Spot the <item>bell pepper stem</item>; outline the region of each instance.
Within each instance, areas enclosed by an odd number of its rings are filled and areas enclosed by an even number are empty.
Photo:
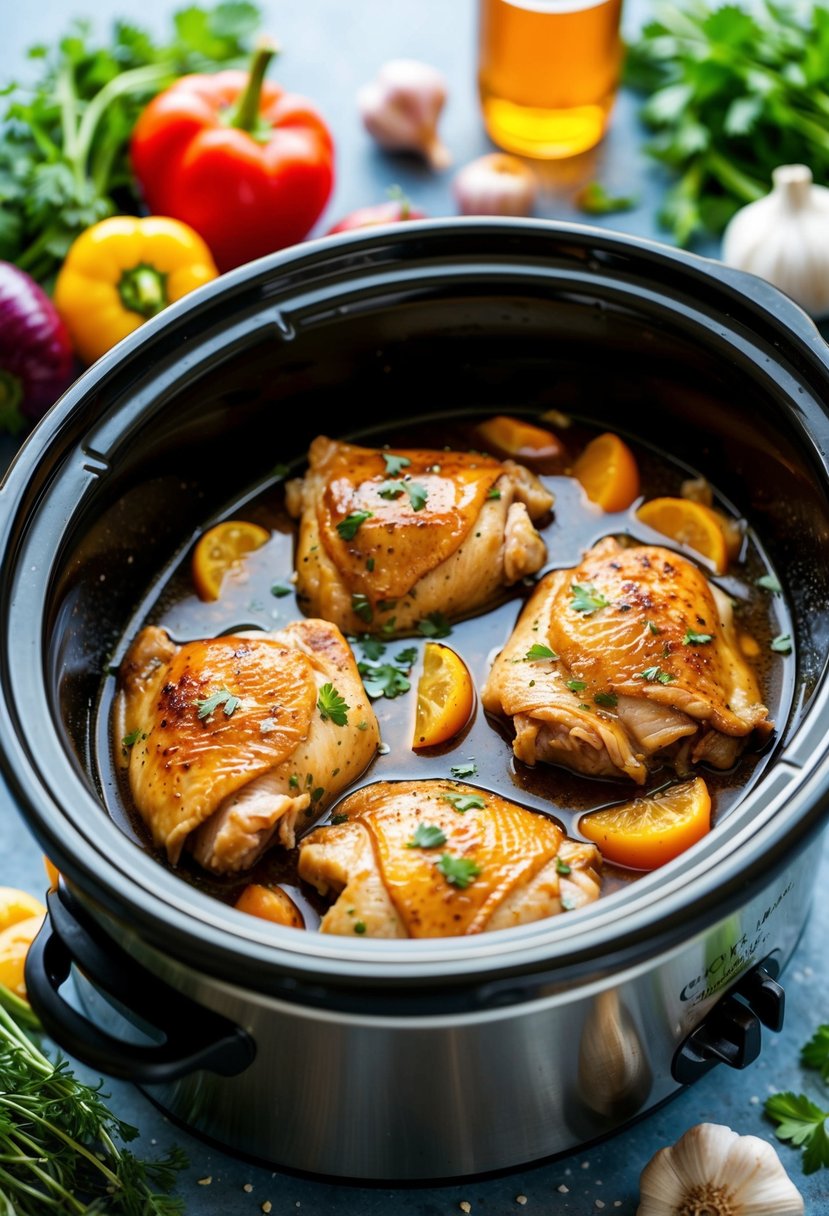
[[[246,86],[231,113],[228,126],[254,133],[258,123],[262,85],[270,62],[278,51],[278,45],[274,39],[268,36],[261,36],[254,48]]]
[[[166,285],[166,276],[154,267],[146,264],[140,264],[122,272],[118,288],[120,298],[126,309],[137,313],[146,319],[154,316],[168,304]]]

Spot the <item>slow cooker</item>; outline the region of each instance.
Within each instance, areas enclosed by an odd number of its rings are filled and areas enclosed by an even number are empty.
[[[280,1166],[360,1179],[436,1179],[506,1168],[574,1149],[640,1115],[710,1068],[745,1067],[782,1023],[784,998],[778,979],[808,916],[815,870],[809,859],[829,802],[826,665],[829,654],[829,357],[809,319],[774,288],[712,261],[623,235],[540,220],[458,219],[399,224],[308,243],[227,273],[149,322],[81,377],[26,441],[0,489],[2,753],[5,776],[32,830],[63,876],[26,968],[30,998],[48,1031],[66,1050],[103,1072],[134,1079],[177,1119],[228,1148]],[[762,774],[723,823],[680,858],[580,912],[476,937],[401,942],[330,937],[270,925],[225,906],[157,862],[106,809],[96,762],[96,714],[102,675],[156,572],[190,544],[204,520],[241,497],[278,462],[299,456],[316,433],[340,435],[388,418],[426,417],[462,407],[555,410],[642,437],[704,470],[754,525],[783,579],[794,623],[793,696]],[[80,1007],[64,984],[74,974]]]

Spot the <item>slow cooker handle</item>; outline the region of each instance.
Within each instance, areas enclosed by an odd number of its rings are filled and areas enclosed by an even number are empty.
[[[255,1058],[255,1044],[249,1035],[231,1021],[182,995],[137,963],[100,931],[63,886],[47,895],[48,916],[28,952],[24,976],[30,1002],[48,1035],[70,1054],[101,1073],[145,1084],[160,1084],[202,1069],[229,1076],[243,1071]],[[165,1037],[163,1043],[148,1045],[125,1042],[99,1028],[61,996],[60,989],[69,976],[73,963],[112,1001],[138,1016]]]

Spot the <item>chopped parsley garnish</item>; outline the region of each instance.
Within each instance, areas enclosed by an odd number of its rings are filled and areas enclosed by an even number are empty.
[[[771,592],[775,594],[782,594],[782,588],[780,583],[776,576],[768,574],[758,578],[755,585],[763,589]]]
[[[332,816],[329,823],[333,826],[337,826],[349,821],[349,817],[347,814],[339,813]]]
[[[394,662],[399,665],[410,669],[416,661],[418,652],[416,647],[407,647],[394,656]]]
[[[789,1142],[803,1150],[802,1166],[805,1174],[813,1173],[822,1166],[829,1167],[829,1136],[826,1125],[829,1112],[818,1106],[805,1095],[785,1092],[771,1095],[764,1104],[764,1109],[769,1118],[778,1125],[775,1132],[778,1139]]]
[[[497,500],[501,498],[501,491],[496,487],[491,487],[487,494],[487,499],[492,500]]]
[[[292,594],[293,588],[290,584],[282,583],[273,583],[270,589],[271,594],[277,598],[282,598]]]
[[[544,660],[547,659],[555,660],[559,657],[550,647],[537,643],[532,645],[524,657],[528,661]]]
[[[142,732],[140,728],[135,728],[134,730],[122,737],[122,748],[126,751],[134,746],[142,736]]]
[[[351,606],[354,613],[367,623],[371,622],[373,618],[373,609],[370,601],[365,594],[357,592],[352,594],[351,601]]]
[[[643,680],[647,682],[655,682],[666,685],[673,681],[677,678],[672,674],[663,670],[657,666],[652,666],[645,669],[640,673],[636,674],[634,678]]]
[[[357,725],[357,730],[364,731],[368,729],[368,724],[365,720],[361,720]]]
[[[405,672],[391,664],[372,664],[360,661],[357,665],[367,694],[370,698],[375,699],[382,697],[393,699],[411,689],[411,682]]]
[[[312,803],[318,802],[322,797],[324,795],[325,791],[324,787],[316,787],[311,793],[311,799]]]
[[[661,628],[654,623],[654,622],[649,620],[647,623],[649,629],[652,634],[657,635],[661,633]]]
[[[384,452],[382,454],[385,464],[385,471],[387,476],[391,478],[398,477],[402,470],[410,466],[412,461],[407,457]]]
[[[486,804],[483,798],[479,795],[469,795],[445,793],[440,795],[440,799],[450,803],[458,812],[463,813],[471,809],[484,809]]]
[[[618,696],[614,693],[599,692],[593,696],[593,701],[600,706],[612,708],[616,706],[618,702]]]
[[[289,778],[289,786],[292,788],[298,788],[299,784],[298,776],[296,774],[292,774]]]
[[[335,725],[346,726],[348,719],[347,715],[349,707],[345,700],[338,692],[331,683],[326,683],[320,688],[317,706],[323,721],[330,719]]]
[[[241,703],[239,698],[232,694],[227,688],[223,687],[207,698],[196,701],[199,720],[203,720],[211,716],[218,707],[223,706],[223,713],[230,718]]]
[[[591,584],[581,585],[572,583],[571,588],[573,595],[571,606],[574,611],[587,615],[607,606],[610,602]]]
[[[378,488],[379,497],[390,500],[398,499],[404,491],[408,497],[413,511],[419,511],[424,507],[428,497],[428,492],[425,486],[417,482],[401,480],[386,480]]]
[[[460,779],[471,777],[477,774],[477,763],[473,760],[464,763],[452,765],[450,771],[453,777]]]
[[[366,568],[368,572],[373,572],[375,568],[375,559],[373,556],[366,559]]]
[[[367,929],[365,922],[361,921],[356,921],[353,927],[356,934],[362,935],[366,933]]]
[[[356,533],[364,521],[374,516],[372,511],[359,510],[352,512],[336,525],[336,529],[340,537],[344,540],[352,540]]]
[[[560,875],[569,875],[571,872],[571,867],[558,856],[556,859],[556,872]]]
[[[790,634],[779,634],[770,642],[770,649],[775,652],[786,655],[791,653],[792,649],[792,642]]]
[[[566,687],[571,691],[575,693],[581,692],[585,690],[587,686],[587,682],[580,680],[574,679],[566,682]]]
[[[379,496],[387,500],[393,500],[399,498],[403,493],[404,483],[401,479],[395,480],[386,480],[379,486],[377,491]]]
[[[421,822],[417,825],[411,841],[407,842],[407,848],[420,848],[429,849],[443,846],[447,839],[445,834],[439,826],[426,824]]]
[[[701,645],[710,643],[713,639],[713,635],[706,633],[700,633],[690,628],[688,628],[683,639],[683,644],[688,645]]]
[[[418,627],[419,632],[424,636],[428,638],[442,638],[450,635],[452,631],[451,626],[443,613],[436,611],[429,614],[419,622]]]
[[[447,853],[443,853],[438,861],[437,868],[449,884],[465,890],[481,873],[481,867],[470,859],[463,857],[456,857]]]
[[[370,661],[378,661],[386,651],[386,643],[368,634],[363,634],[359,640],[365,658]]]

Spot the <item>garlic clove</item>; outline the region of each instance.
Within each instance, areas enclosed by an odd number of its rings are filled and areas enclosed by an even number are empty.
[[[438,121],[447,98],[447,86],[442,74],[431,66],[416,60],[396,59],[383,64],[374,80],[362,87],[357,93],[357,103],[364,126],[381,147],[389,151],[412,152],[422,155],[435,170],[444,169],[451,163],[451,155],[437,134]]]
[[[636,1216],[681,1216],[705,1212],[707,1216],[802,1216],[805,1207],[802,1197],[789,1178],[774,1149],[768,1142],[751,1135],[741,1136],[726,1126],[704,1123],[692,1127],[673,1146],[659,1150],[643,1170],[640,1179],[640,1202]]]
[[[727,264],[757,275],[778,287],[816,318],[829,314],[829,189],[814,184],[811,171],[806,165],[781,165],[773,171],[773,189],[768,195],[744,207],[732,218],[723,235],[722,258]]]
[[[526,216],[532,213],[537,193],[537,179],[532,170],[516,157],[503,153],[493,153],[482,156],[466,165],[456,174],[453,184],[454,193],[461,215],[495,215]]]

